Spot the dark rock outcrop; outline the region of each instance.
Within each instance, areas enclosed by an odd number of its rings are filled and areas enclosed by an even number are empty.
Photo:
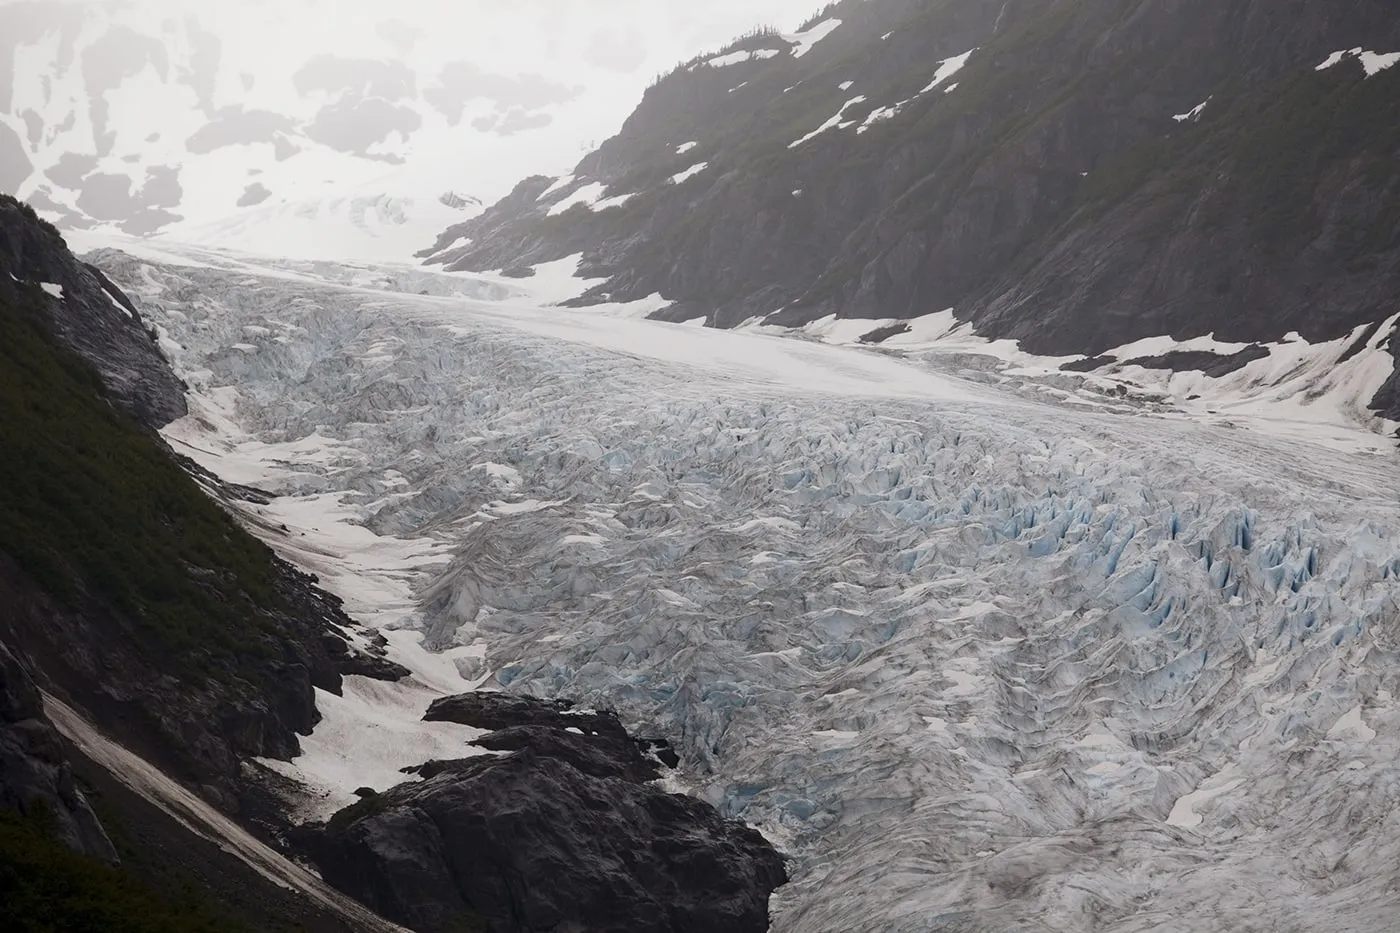
[[[15,301],[18,282],[48,283],[62,287],[62,297],[49,296],[50,323],[56,336],[98,371],[110,396],[148,426],[158,428],[187,414],[184,385],[175,375],[133,303],[100,270],[77,259],[55,229],[38,218],[29,207],[8,196],[0,195],[0,294]]]
[[[0,642],[0,810],[11,810],[26,814],[42,808],[50,821],[54,835],[72,850],[110,862],[117,861],[116,851],[85,797],[77,787],[59,735],[45,715],[42,698],[27,668]]]
[[[568,930],[595,933],[760,933],[768,928],[768,895],[787,880],[781,858],[756,830],[723,819],[707,804],[644,783],[655,770],[642,764],[636,745],[609,714],[571,712],[567,704],[496,694],[474,694],[437,701],[431,717],[498,729],[475,744],[511,753],[431,763],[415,770],[426,779],[367,797],[336,815],[326,826],[307,829],[301,840],[326,879],[387,917],[425,933],[476,928],[502,933]]]
[[[424,721],[447,721],[494,731],[474,744],[493,750],[512,751],[530,748],[544,755],[569,761],[581,770],[601,776],[614,776],[638,782],[660,778],[660,766],[676,767],[680,760],[666,739],[632,737],[612,711],[578,710],[568,700],[546,700],[500,693],[479,692],[434,700],[425,714]]]
[[[692,61],[653,85],[618,134],[580,162],[571,181],[547,197],[534,177],[483,215],[449,229],[425,255],[456,270],[500,269],[583,254],[579,275],[606,278],[580,302],[633,300],[658,292],[675,303],[657,316],[729,326],[754,317],[793,326],[833,314],[846,318],[909,318],[950,308],[987,336],[1017,338],[1032,353],[1091,355],[1154,335],[1264,344],[1296,331],[1309,340],[1333,340],[1392,317],[1400,274],[1400,66],[1370,73],[1350,54],[1319,70],[1339,49],[1400,50],[1400,18],[1387,0],[1257,0],[1226,4],[1205,0],[951,0],[842,0],[821,15],[842,24],[798,58],[782,36],[752,36],[732,46],[736,54],[764,47],[772,54],[718,67]],[[608,210],[547,211],[580,187],[597,183],[627,202]],[[940,62],[970,52],[964,69],[930,89]],[[1394,380],[1372,405],[1398,415]],[[840,111],[841,123],[799,143]],[[706,168],[678,183],[671,180],[701,162]]]

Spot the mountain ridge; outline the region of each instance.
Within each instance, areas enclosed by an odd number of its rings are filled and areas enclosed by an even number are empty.
[[[1122,4],[1074,0],[1054,4],[846,0],[819,14],[834,26],[799,59],[781,39],[755,35],[661,78],[619,132],[544,195],[534,178],[478,217],[448,229],[421,258],[460,272],[526,267],[580,253],[579,276],[603,279],[575,303],[634,300],[657,292],[672,303],[655,317],[730,326],[753,320],[791,327],[822,319],[911,319],[950,308],[988,338],[1015,338],[1029,353],[1091,356],[1150,336],[1262,343],[1296,332],[1310,340],[1333,340],[1364,327],[1368,338],[1393,312],[1391,296],[1400,291],[1400,187],[1387,168],[1400,151],[1392,47],[1400,49],[1400,28],[1383,3],[1249,3],[1225,9],[1199,0]],[[1390,416],[1400,412],[1393,378],[1372,403]],[[597,193],[579,206],[551,213],[588,186]]]

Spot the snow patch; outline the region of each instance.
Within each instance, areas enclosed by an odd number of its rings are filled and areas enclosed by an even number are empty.
[[[1326,70],[1338,64],[1346,58],[1355,58],[1360,62],[1367,77],[1371,77],[1400,63],[1400,52],[1380,53],[1357,47],[1350,49],[1333,52],[1321,63],[1315,67],[1316,72]]]
[[[842,20],[833,18],[820,22],[804,32],[783,35],[782,38],[793,45],[792,54],[793,58],[801,58],[806,54],[818,43],[828,36],[842,24]]]
[[[955,75],[965,67],[971,56],[978,49],[974,48],[960,55],[951,57],[939,62],[939,66],[929,84],[918,93],[924,94],[933,90]]]
[[[1330,739],[1349,739],[1367,743],[1375,739],[1377,734],[1375,730],[1367,725],[1362,718],[1362,706],[1358,704],[1336,722],[1329,730],[1326,736]]]
[[[676,184],[681,184],[708,168],[709,162],[700,162],[675,175],[670,178],[670,182]]]
[[[755,50],[742,50],[715,57],[700,63],[713,68],[720,68],[754,60],[763,60],[775,57],[782,53],[778,50],[772,49],[759,49]]]
[[[563,213],[576,205],[592,206],[602,198],[606,190],[606,184],[595,182],[583,186],[550,206],[547,212],[547,216],[556,216]]]
[[[1243,786],[1246,782],[1244,778],[1233,776],[1238,772],[1232,766],[1227,768],[1204,782],[1194,791],[1179,798],[1174,804],[1166,821],[1169,825],[1191,829],[1201,827],[1205,817],[1196,811],[1196,807],[1204,805]]]
[[[845,111],[852,106],[867,100],[863,94],[845,102],[835,115],[811,132],[789,144],[788,148],[792,149],[800,146],[826,131],[833,128],[843,128],[852,124],[843,121]]]
[[[1190,121],[1197,122],[1211,99],[1209,96],[1205,101],[1203,101],[1185,113],[1173,115],[1172,119],[1179,123]]]

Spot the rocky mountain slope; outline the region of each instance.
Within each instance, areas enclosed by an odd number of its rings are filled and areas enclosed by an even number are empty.
[[[248,897],[267,881],[199,838],[185,819],[159,812],[87,760],[55,729],[44,694],[62,701],[228,813],[248,815],[258,796],[241,774],[240,760],[255,755],[290,757],[318,719],[312,685],[336,690],[344,671],[395,676],[392,666],[352,655],[338,630],[351,625],[334,600],[237,526],[211,492],[184,470],[152,428],[185,411],[182,387],[129,299],[97,270],[73,258],[61,238],[26,205],[0,200],[0,523],[0,904],[0,924],[7,929],[128,929],[139,931],[282,929],[277,904],[326,933],[354,928],[289,903],[278,888]],[[133,845],[129,821],[139,820],[138,833],[161,843]]]
[[[621,130],[561,179],[530,178],[481,217],[447,229],[423,257],[454,270],[520,269],[581,253],[580,276],[603,279],[580,302],[633,300],[658,293],[672,303],[657,316],[729,327],[751,319],[794,326],[823,318],[911,319],[950,308],[986,336],[1015,338],[1030,353],[1094,356],[1145,337],[1214,337],[1248,346],[1298,333],[1307,340],[1334,340],[1358,332],[1360,348],[1394,312],[1400,288],[1400,109],[1400,21],[1382,0],[1211,3],[1206,0],[946,0],[843,0],[828,6],[795,36],[761,32],[678,68],[655,84]],[[1249,360],[1231,353],[1155,364],[1230,369]],[[1373,401],[1381,410],[1400,413],[1400,392],[1393,378]]]
[[[246,533],[182,467],[150,428],[185,412],[182,388],[128,298],[69,252],[60,237],[25,207],[7,199],[0,203],[0,290],[6,322],[0,443],[4,450],[0,499],[0,637],[33,661],[50,689],[91,713],[98,722],[186,779],[195,780],[235,812],[239,806],[238,760],[251,755],[290,756],[317,720],[312,687],[338,690],[342,671],[375,672],[372,660],[353,658],[340,632],[354,626],[332,598]]]
[[[782,860],[756,829],[723,819],[714,808],[693,798],[668,793],[650,783],[661,776],[661,761],[630,738],[614,716],[570,708],[569,704],[484,692],[435,701],[424,718],[495,729],[473,744],[512,754],[429,762],[416,770],[425,780],[400,785],[337,814],[327,825],[306,831],[309,850],[326,879],[347,891],[356,891],[385,916],[425,933],[462,930],[464,915],[479,917],[494,929],[584,929],[598,933],[706,933],[712,931],[763,933],[768,929],[768,895],[788,880]],[[530,884],[527,879],[548,879],[548,884]]]

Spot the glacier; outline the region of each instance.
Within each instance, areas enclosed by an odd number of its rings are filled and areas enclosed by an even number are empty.
[[[625,722],[670,736],[684,763],[667,781],[762,829],[791,860],[792,883],[773,897],[773,931],[945,931],[1350,930],[1390,928],[1400,901],[1391,869],[1400,846],[1399,506],[1394,492],[1395,452],[1384,445],[1316,445],[1293,434],[1124,404],[1095,407],[970,378],[960,362],[541,306],[523,285],[412,269],[271,261],[165,247],[91,256],[141,304],[192,390],[193,414],[166,431],[175,447],[283,496],[270,507],[242,504],[260,535],[314,567],[354,614],[437,665],[434,686],[516,690],[618,709]]]

